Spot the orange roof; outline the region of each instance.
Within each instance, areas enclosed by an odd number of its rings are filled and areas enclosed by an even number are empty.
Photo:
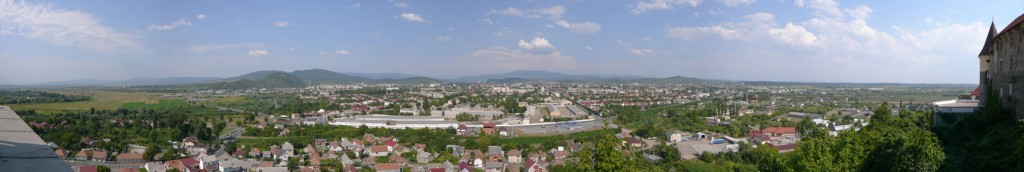
[[[392,163],[379,163],[375,165],[375,168],[378,170],[399,170],[400,168],[400,166],[396,164]]]
[[[388,150],[387,146],[383,145],[375,145],[371,147],[371,152],[387,152]]]
[[[795,127],[770,127],[762,130],[762,132],[777,134],[796,133],[796,131],[797,131]]]

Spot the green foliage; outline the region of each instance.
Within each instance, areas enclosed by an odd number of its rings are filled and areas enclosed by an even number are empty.
[[[98,172],[109,172],[112,170],[108,167],[103,165],[99,165],[97,166],[96,167]]]
[[[949,156],[938,171],[1024,171],[1024,163],[1020,163],[1024,156],[1024,122],[1016,120],[1014,114],[1001,106],[1000,100],[994,94],[989,94],[987,104],[973,114],[965,115],[957,115],[954,120],[944,119],[942,120],[949,125],[934,126],[934,130],[940,140],[945,153]]]
[[[461,114],[457,114],[456,117],[457,121],[475,121],[479,120],[479,116],[466,113],[459,113]]]
[[[35,91],[27,90],[23,91],[19,90],[18,91],[12,90],[0,90],[0,104],[17,104],[40,103],[65,102],[70,102],[90,100],[92,98],[89,96],[69,95],[39,91]]]
[[[40,114],[30,110],[22,110],[17,112],[26,122],[47,123],[51,125],[42,127],[33,127],[33,129],[43,140],[52,141],[61,147],[70,150],[76,150],[87,147],[82,141],[84,137],[95,140],[109,139],[109,142],[99,141],[88,147],[100,148],[111,151],[124,152],[128,144],[148,145],[153,144],[164,145],[171,141],[176,141],[188,136],[197,136],[201,141],[211,142],[216,139],[216,135],[211,128],[206,127],[206,120],[202,114],[194,112],[203,110],[191,106],[187,108],[176,108],[164,110],[143,109],[135,110],[121,109],[117,110],[71,111],[49,114]]]

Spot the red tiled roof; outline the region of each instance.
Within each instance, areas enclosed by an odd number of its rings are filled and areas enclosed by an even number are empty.
[[[971,93],[972,96],[979,96],[981,91],[980,89],[980,85],[979,87],[975,87],[977,88],[973,91]]]
[[[796,131],[797,131],[795,127],[770,127],[762,130],[762,132],[769,133],[777,134],[796,133]]]
[[[383,145],[375,145],[371,147],[371,152],[387,152],[388,150],[387,146]]]
[[[1003,30],[999,32],[996,36],[997,37],[1006,32],[1007,32],[1012,29],[1024,22],[1024,14],[1022,14],[1019,16],[1010,23],[1010,24],[1003,28]]]
[[[380,171],[381,170],[399,170],[400,168],[400,166],[396,164],[392,163],[380,163],[375,165],[376,170]]]
[[[79,167],[79,172],[96,172],[98,171],[97,166],[83,166]]]

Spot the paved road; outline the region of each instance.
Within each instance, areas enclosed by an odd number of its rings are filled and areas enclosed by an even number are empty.
[[[111,171],[119,171],[124,168],[137,168],[142,166],[146,163],[129,163],[121,164],[114,162],[104,162],[82,161],[76,161],[66,160],[65,162],[75,170],[77,171],[77,168],[83,166],[94,166],[101,165],[106,166],[111,168]]]

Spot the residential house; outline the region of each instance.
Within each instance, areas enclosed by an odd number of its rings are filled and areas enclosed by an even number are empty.
[[[164,172],[168,169],[167,168],[164,163],[158,162],[150,162],[148,163],[144,163],[146,164],[142,167],[147,170],[145,171],[152,172]]]
[[[524,165],[523,166],[524,171],[527,172],[542,172],[546,171],[544,166],[538,161],[534,161],[531,159],[527,159]]]
[[[501,146],[488,146],[488,161],[493,162],[501,162],[505,155],[505,152],[503,151]]]
[[[666,137],[665,137],[668,142],[678,142],[682,141],[683,137],[682,133],[677,131],[668,131],[670,132],[666,132]]]
[[[375,146],[371,146],[367,153],[372,157],[387,156],[388,153],[390,153],[388,146],[384,145],[373,145]]]
[[[431,153],[420,150],[416,150],[418,151],[416,155],[416,162],[419,163],[427,163],[433,159],[434,158],[432,154]]]
[[[624,141],[624,145],[627,146],[633,147],[635,148],[639,148],[643,146],[643,142],[639,139],[635,137],[629,137]]]
[[[505,166],[503,163],[497,162],[486,162],[484,166],[484,168],[485,172],[504,172]]]
[[[75,158],[77,160],[82,161],[89,160],[90,156],[90,151],[86,149],[82,149],[76,153]]]
[[[292,157],[296,154],[294,154],[295,150],[294,146],[289,142],[285,142],[281,145],[281,149],[284,151],[284,155],[288,157]]]
[[[522,154],[520,150],[518,149],[514,149],[509,151],[508,150],[506,162],[511,163],[522,163]]]
[[[496,124],[492,122],[488,122],[483,124],[483,128],[482,130],[484,134],[488,135],[492,135],[496,133]]]
[[[469,135],[467,129],[468,131],[468,127],[467,126],[463,124],[459,124],[459,125],[456,129],[457,131],[457,135]]]
[[[195,136],[190,136],[185,138],[184,138],[182,142],[183,147],[189,147],[194,146],[198,144],[198,138]]]
[[[181,158],[183,159],[169,160],[164,163],[167,167],[167,169],[177,169],[181,171],[200,171],[199,166],[200,162],[197,160],[193,158]]]
[[[107,159],[107,152],[103,150],[96,150],[98,151],[93,151],[91,157],[91,161],[101,162],[105,162]]]
[[[214,165],[217,165],[219,162],[218,158],[212,155],[202,155],[198,157],[199,161],[199,168],[201,169],[210,170],[205,167],[213,166],[215,167],[212,168],[219,168],[214,166]]]
[[[344,151],[344,147],[342,147],[340,143],[336,141],[332,141],[327,148],[328,149],[336,152],[340,152]]]
[[[500,127],[498,131],[499,135],[499,136],[504,137],[510,137],[511,135],[511,131],[510,133],[509,128],[505,127]]]
[[[390,162],[402,166],[406,165],[408,162],[408,160],[403,157],[399,154],[395,153],[396,154],[391,154],[391,156],[389,156]]]
[[[67,157],[67,151],[61,148],[59,148],[55,150],[55,154],[59,157],[58,158],[62,159],[66,159]]]
[[[249,150],[248,154],[250,157],[259,158],[262,154],[261,155],[262,151],[258,148],[255,148],[255,147]]]

